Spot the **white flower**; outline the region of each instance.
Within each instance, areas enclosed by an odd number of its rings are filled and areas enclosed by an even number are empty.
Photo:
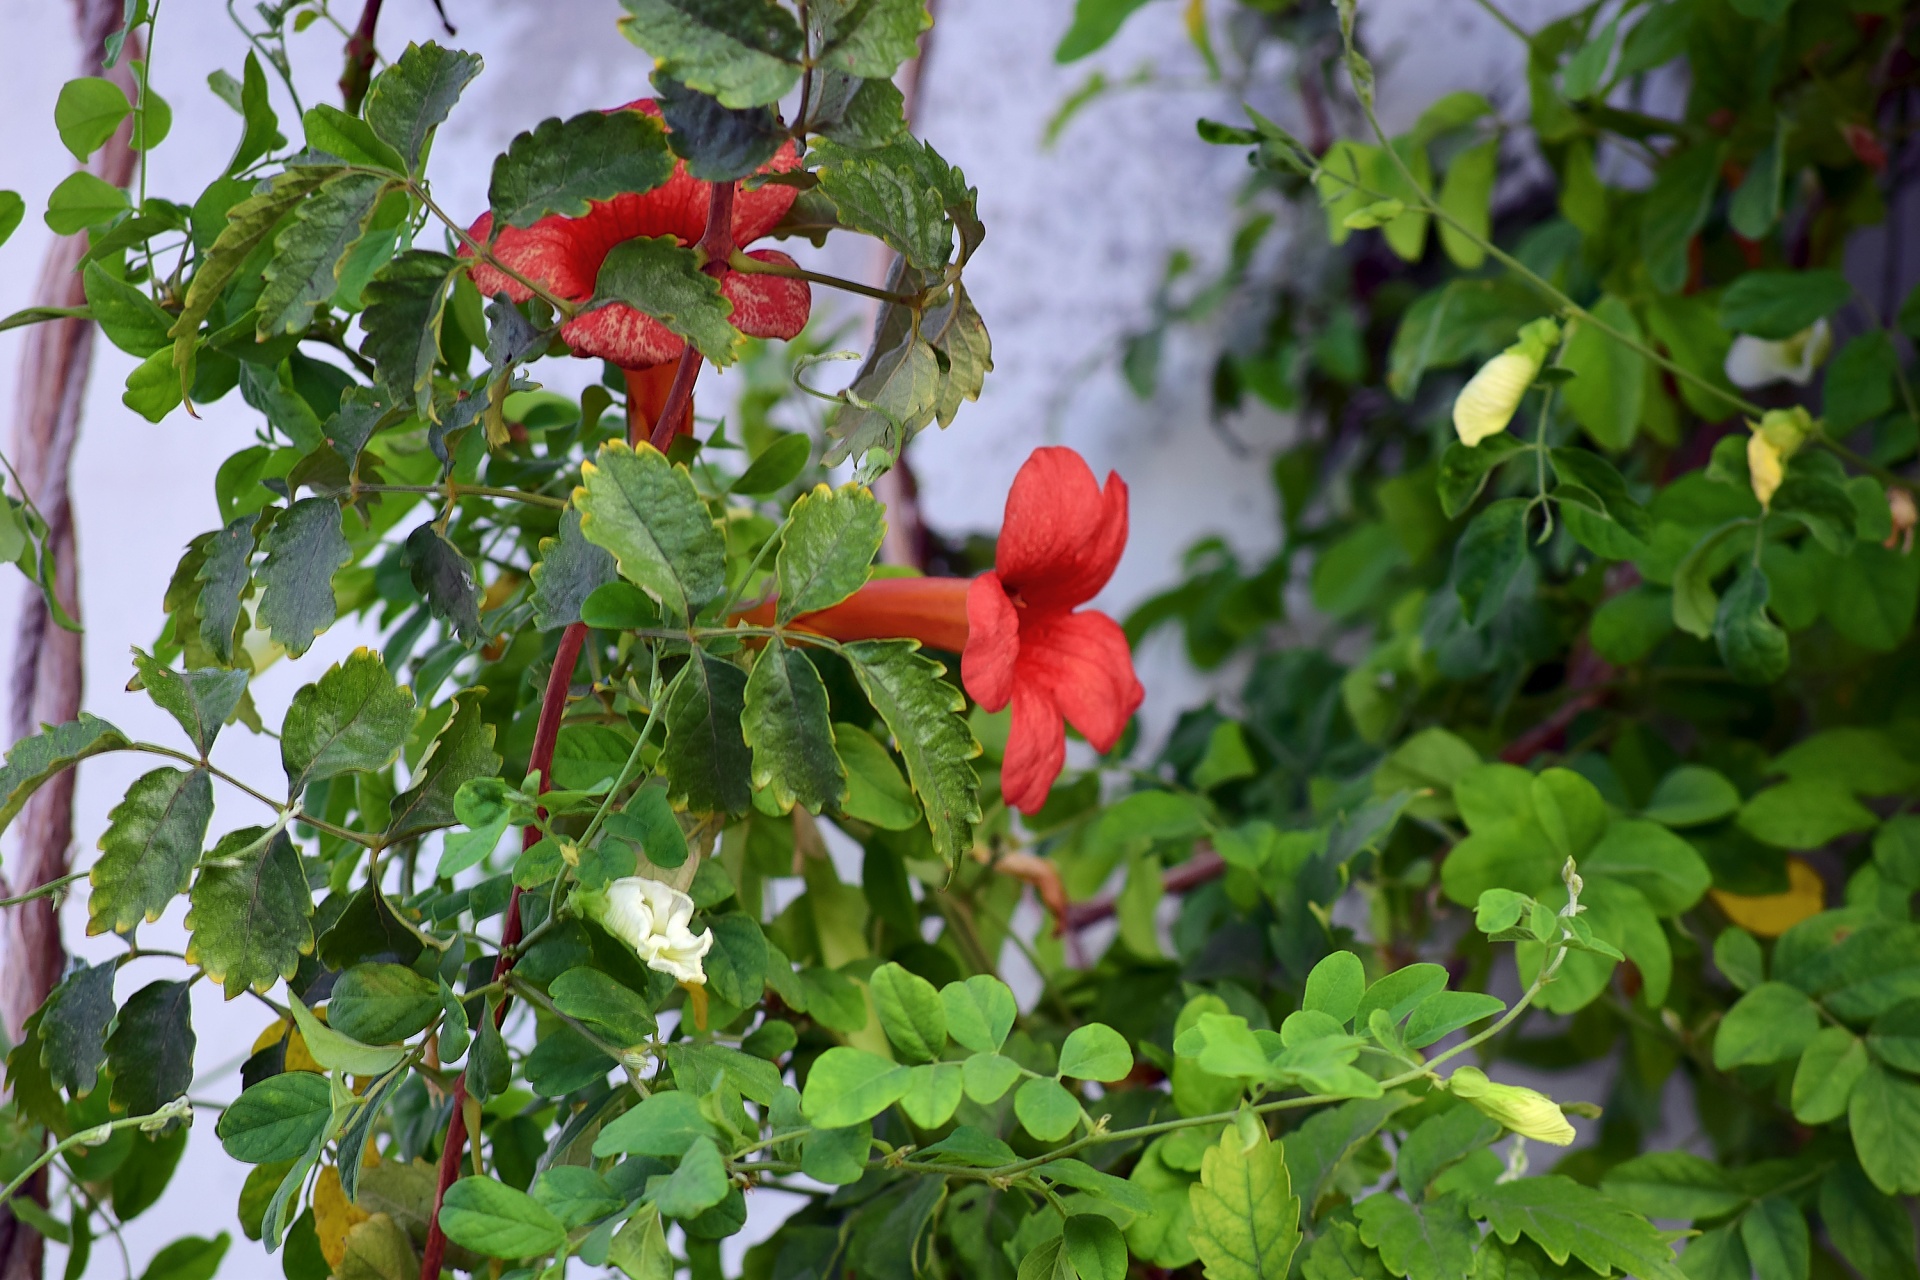
[[[1824,362],[1831,348],[1831,331],[1827,320],[1821,318],[1808,328],[1784,340],[1768,340],[1744,334],[1736,335],[1725,358],[1724,372],[1731,383],[1745,389],[1759,388],[1783,380],[1798,386],[1808,385],[1817,367]]]
[[[683,983],[701,986],[705,981],[702,961],[715,941],[709,929],[696,935],[688,928],[696,905],[688,895],[658,880],[636,876],[614,880],[603,892],[579,895],[584,911],[620,940],[634,949],[653,970],[664,972]]]
[[[1516,342],[1482,366],[1460,392],[1453,407],[1453,421],[1458,438],[1468,447],[1475,447],[1482,441],[1506,430],[1525,394],[1539,373],[1551,348],[1559,341],[1559,326],[1550,319],[1541,319],[1521,328]]]

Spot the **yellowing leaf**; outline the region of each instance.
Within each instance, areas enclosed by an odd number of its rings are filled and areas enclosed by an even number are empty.
[[[338,1272],[346,1255],[348,1234],[355,1225],[368,1220],[371,1215],[346,1199],[337,1169],[328,1165],[319,1174],[313,1193],[313,1206],[316,1232],[319,1238],[322,1252],[331,1267]]]
[[[1766,895],[1739,895],[1717,890],[1711,892],[1712,898],[1733,923],[1760,937],[1778,937],[1799,922],[1823,911],[1825,886],[1817,872],[1805,860],[1795,857],[1787,860],[1789,888],[1786,892]]]

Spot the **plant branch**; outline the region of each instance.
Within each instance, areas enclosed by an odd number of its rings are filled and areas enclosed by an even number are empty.
[[[818,273],[793,265],[756,259],[736,250],[727,264],[732,270],[745,274],[777,276],[832,288],[877,300],[915,308],[921,303],[923,295],[895,292],[839,277]]]

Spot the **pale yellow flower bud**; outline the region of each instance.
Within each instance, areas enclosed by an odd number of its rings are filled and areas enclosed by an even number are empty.
[[[1448,1079],[1447,1086],[1454,1095],[1469,1103],[1519,1136],[1561,1146],[1569,1145],[1577,1135],[1559,1106],[1546,1096],[1529,1088],[1494,1083],[1478,1068],[1460,1067]]]
[[[1891,531],[1884,544],[1889,550],[1898,545],[1908,551],[1912,549],[1916,526],[1920,524],[1920,510],[1911,491],[1896,487],[1887,491],[1890,513]]]
[[[1453,406],[1453,421],[1458,438],[1469,447],[1476,447],[1484,440],[1505,431],[1560,335],[1558,325],[1550,319],[1541,319],[1523,327],[1516,342],[1482,366],[1461,391]]]
[[[1784,461],[1778,448],[1765,436],[1756,432],[1749,439],[1747,447],[1748,468],[1753,492],[1764,508],[1769,507],[1771,499],[1784,481]]]
[[[1770,506],[1770,501],[1783,482],[1786,462],[1802,447],[1815,430],[1814,423],[1805,408],[1796,407],[1765,412],[1759,423],[1750,425],[1754,433],[1747,447],[1748,465],[1753,492],[1764,508]]]

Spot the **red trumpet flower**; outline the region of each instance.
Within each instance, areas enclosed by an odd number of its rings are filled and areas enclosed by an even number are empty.
[[[600,268],[613,247],[632,238],[672,235],[683,245],[697,244],[706,233],[712,185],[689,174],[683,161],[676,161],[671,178],[659,188],[593,203],[583,217],[548,216],[525,228],[504,227],[492,245],[494,255],[505,265],[559,297],[581,304],[593,297]],[[577,316],[562,327],[561,336],[576,355],[604,358],[627,372],[631,413],[658,416],[686,342],[656,319],[617,302]],[[811,296],[807,283],[797,279],[724,270],[717,276],[723,294],[733,305],[732,323],[748,336],[787,339],[797,335],[809,319]],[[792,187],[770,184],[738,192],[733,201],[731,244],[741,247],[767,234],[785,215],[798,193]],[[470,274],[484,297],[504,293],[517,303],[534,296],[525,285],[488,263],[474,263]],[[796,168],[801,161],[790,141],[759,172],[776,173]],[[475,220],[468,234],[484,243],[493,230],[490,212]],[[793,258],[776,251],[760,250],[746,255],[759,261],[794,266]],[[659,107],[649,98],[615,108],[659,116]],[[681,434],[691,432],[691,412],[677,426]]]
[[[1049,447],[1036,450],[1019,471],[1007,500],[994,570],[968,582],[955,579],[885,579],[871,582],[842,604],[798,618],[794,626],[836,639],[915,638],[931,646],[961,652],[963,685],[973,698],[990,712],[1012,704],[1011,730],[1002,769],[1002,791],[1008,805],[1030,814],[1042,807],[1065,762],[1064,723],[1071,723],[1102,753],[1112,748],[1143,699],[1124,633],[1113,619],[1098,611],[1077,609],[1107,584],[1124,550],[1128,526],[1126,485],[1111,473],[1103,490],[1084,460],[1072,449]],[[746,617],[763,625],[774,617],[771,603]]]

